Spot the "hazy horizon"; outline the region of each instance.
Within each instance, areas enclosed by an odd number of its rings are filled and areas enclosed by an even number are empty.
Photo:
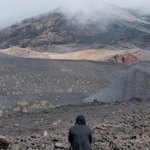
[[[79,11],[83,11],[87,13],[93,10],[99,9],[103,8],[104,4],[107,3],[121,7],[127,8],[131,8],[136,9],[140,12],[143,13],[150,14],[150,9],[149,11],[150,5],[150,1],[148,0],[136,0],[131,1],[127,0],[123,2],[118,0],[78,0],[74,2],[72,2],[68,0],[63,0],[60,2],[59,0],[55,0],[55,2],[54,2],[51,0],[43,0],[41,3],[41,0],[34,0],[30,1],[28,0],[24,1],[26,0],[19,1],[21,0],[16,0],[6,1],[0,0],[0,29],[4,28],[11,25],[21,21],[27,18],[28,18],[50,11],[59,7],[67,7],[70,13],[74,13]]]

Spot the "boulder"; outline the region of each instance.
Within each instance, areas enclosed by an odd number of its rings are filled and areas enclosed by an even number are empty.
[[[9,140],[4,136],[0,135],[0,149],[7,150],[9,145]]]

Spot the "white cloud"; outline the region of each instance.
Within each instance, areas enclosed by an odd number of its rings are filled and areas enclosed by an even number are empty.
[[[59,6],[57,2],[59,1],[58,0],[54,0],[57,1],[54,3],[53,4],[52,0],[0,0],[0,27],[8,26],[9,25],[17,22],[22,20],[39,14],[42,13],[49,11],[53,9],[54,9]]]
[[[140,9],[142,13],[150,13],[150,0],[128,0],[124,1],[118,0],[77,0],[75,1],[67,0],[24,0],[0,0],[0,28],[5,27],[20,21],[26,18],[27,18],[46,12],[61,6],[65,6],[69,8],[71,14],[79,10],[81,10],[87,13],[92,10],[95,9],[99,9],[103,6],[105,2],[113,4],[119,6],[123,7],[136,8]]]

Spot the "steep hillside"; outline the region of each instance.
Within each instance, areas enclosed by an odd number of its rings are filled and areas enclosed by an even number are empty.
[[[100,101],[104,101],[108,102],[124,100],[129,99],[133,97],[149,98],[150,96],[150,91],[149,93],[150,87],[150,62],[145,62],[141,63],[138,63],[132,66],[118,78],[114,81],[106,88],[105,88],[98,93],[94,95],[89,97],[84,100],[85,102],[89,101],[93,101],[93,99],[96,99]]]
[[[150,44],[150,23],[149,16],[141,16],[136,14],[131,11],[120,8],[113,6],[109,5],[102,11],[94,12],[88,16],[88,17],[82,14],[74,14],[73,16],[69,16],[69,13],[65,12],[64,10],[60,9],[35,17],[24,20],[20,23],[13,25],[8,28],[4,29],[0,31],[0,48],[8,48],[11,46],[18,46],[23,48],[27,47],[34,50],[39,51],[59,52],[59,53],[75,51],[83,49],[99,49],[103,48],[112,49],[123,49],[140,48],[149,50]],[[85,21],[84,19],[87,17],[87,19]]]
[[[111,63],[111,64],[103,62],[81,61],[67,61],[55,60],[33,59],[16,57],[3,54],[0,54],[0,98],[1,108],[5,110],[22,111],[26,111],[33,110],[46,107],[50,108],[61,105],[68,104],[72,104],[81,103],[81,99],[88,97],[92,93],[98,91],[103,88],[108,86],[111,82],[123,73],[123,72],[129,67],[123,64]]]

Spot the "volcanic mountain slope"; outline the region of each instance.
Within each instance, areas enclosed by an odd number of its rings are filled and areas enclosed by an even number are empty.
[[[83,14],[77,13],[70,17],[69,13],[61,9],[55,10],[51,12],[35,17],[24,20],[20,23],[13,25],[8,28],[4,29],[0,31],[0,48],[8,48],[11,46],[18,46],[23,48],[27,47],[34,50],[39,51],[60,52],[58,53],[69,52],[84,49],[99,49],[103,48],[112,49],[123,49],[140,48],[149,50],[150,36],[150,21],[149,16],[145,16],[139,15],[132,11],[120,8],[115,6],[107,5],[103,11],[93,12],[88,17]]]
[[[36,58],[43,59],[62,60],[83,60],[98,61],[111,62],[115,62],[129,64],[135,63],[141,61],[150,61],[150,51],[134,49],[132,50],[106,50],[100,49],[102,50],[83,50],[75,52],[66,53],[64,54],[57,53],[41,52],[40,53],[29,49],[28,48],[10,47],[10,48],[2,50],[0,48],[0,53],[8,54],[10,55],[22,57],[27,58]]]
[[[10,108],[10,110],[20,111],[25,111],[42,108],[49,107],[51,108],[57,106],[67,104],[72,104],[81,103],[81,99],[83,99],[91,95],[91,93],[98,91],[103,88],[108,86],[112,81],[123,73],[128,67],[127,65],[114,63],[109,64],[104,62],[80,61],[66,61],[56,60],[34,59],[16,57],[4,54],[0,54],[0,100],[1,108],[5,107],[4,110]]]
[[[84,101],[93,101],[93,99],[96,99],[100,101],[105,101],[110,102],[115,101],[126,100],[131,98],[134,97],[149,98],[150,96],[150,74],[150,62],[141,62],[143,63],[138,63],[132,66],[118,78],[114,81],[106,88],[105,88],[98,93],[92,96],[85,99]]]

